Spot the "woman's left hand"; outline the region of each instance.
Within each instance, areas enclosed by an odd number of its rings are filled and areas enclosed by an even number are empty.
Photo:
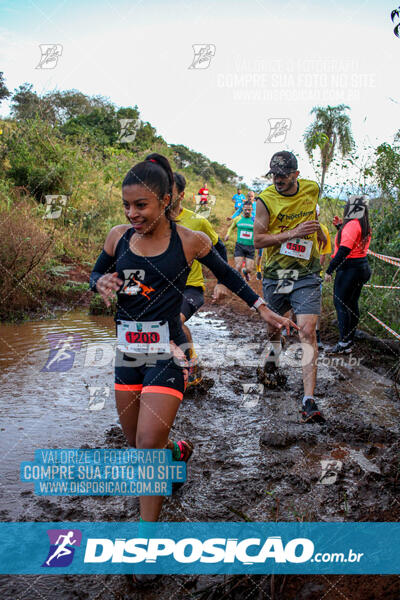
[[[223,300],[227,295],[228,297],[229,290],[222,284],[216,284],[213,294],[212,299],[212,303]]]
[[[325,282],[331,282],[332,280],[332,275],[325,273],[325,278],[324,276]]]
[[[261,305],[258,309],[258,311],[262,319],[268,324],[273,327],[277,330],[286,329],[287,334],[290,335],[290,329],[291,327],[299,331],[299,328],[294,322],[287,318],[283,317],[272,311],[265,305]]]

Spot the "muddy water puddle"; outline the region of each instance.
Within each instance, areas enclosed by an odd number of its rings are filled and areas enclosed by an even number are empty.
[[[204,383],[185,395],[172,432],[175,439],[188,438],[194,443],[195,451],[188,468],[188,480],[179,492],[165,501],[160,519],[169,521],[278,520],[287,521],[398,520],[399,406],[390,395],[391,381],[360,364],[333,364],[326,360],[320,361],[316,393],[317,401],[327,418],[326,425],[301,424],[299,409],[302,392],[301,369],[294,357],[293,339],[282,357],[282,366],[289,378],[285,388],[272,390],[260,387],[255,373],[265,333],[263,326],[252,316],[233,313],[222,319],[211,310],[202,312],[191,319],[190,326],[203,367]],[[58,319],[2,327],[0,334],[2,378],[0,384],[1,408],[2,488],[0,498],[1,520],[79,521],[138,520],[138,499],[119,497],[100,498],[58,497],[35,497],[30,484],[19,483],[19,462],[32,459],[35,448],[70,447],[123,447],[125,443],[119,426],[113,398],[113,358],[114,324],[111,318],[89,316],[83,312],[60,314]],[[23,577],[2,579],[3,597],[64,598],[191,598],[191,592],[183,586],[190,578],[165,578],[157,592],[129,593],[124,577],[63,577],[35,578]],[[54,359],[54,340],[64,342],[64,361],[73,355],[73,364],[65,371],[55,371],[47,365]],[[27,581],[32,583],[28,596],[24,595]],[[201,581],[213,582],[213,576]]]

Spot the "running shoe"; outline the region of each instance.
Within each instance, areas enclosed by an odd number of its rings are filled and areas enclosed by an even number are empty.
[[[176,443],[181,451],[181,455],[178,461],[183,461],[187,463],[191,457],[193,452],[194,446],[190,441],[186,440],[181,440]],[[172,495],[176,492],[183,486],[185,482],[172,482]]]
[[[267,388],[271,389],[280,388],[285,386],[287,382],[287,377],[283,370],[272,363],[267,363],[263,367],[259,366],[256,372],[258,381],[264,384]]]
[[[257,271],[257,272],[256,276],[257,280],[261,281],[262,279],[262,275],[260,271]]]
[[[320,411],[317,406],[314,400],[309,397],[302,406],[301,411],[301,419],[303,423],[308,423],[313,422],[320,423],[324,423],[325,419]]]
[[[246,268],[243,268],[242,272],[244,277],[245,277],[246,281],[249,282],[250,278],[248,271]]]
[[[188,363],[189,367],[188,368],[188,375],[187,388],[197,385],[203,380],[202,375],[200,367],[198,363],[197,357],[193,357]]]
[[[339,342],[332,348],[326,351],[327,354],[349,354],[351,353],[353,349],[353,345],[354,345],[352,341],[346,343],[340,342]]]
[[[181,461],[188,462],[193,452],[194,447],[192,443],[190,441],[186,440],[181,440],[177,442],[176,442],[181,452],[180,458],[176,460]]]

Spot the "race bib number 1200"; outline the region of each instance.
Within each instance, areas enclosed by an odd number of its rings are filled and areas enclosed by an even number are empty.
[[[170,340],[169,327],[167,322],[159,321],[149,321],[145,322],[127,321],[121,321],[117,324],[117,345],[119,350],[125,353],[136,354],[161,353],[169,353],[170,349]]]
[[[313,242],[314,241],[310,240],[299,238],[294,238],[286,242],[282,243],[280,250],[280,254],[282,254],[296,258],[307,260],[310,258]]]

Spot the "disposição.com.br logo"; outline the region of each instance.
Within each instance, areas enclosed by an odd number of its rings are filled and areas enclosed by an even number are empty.
[[[75,547],[81,546],[82,536],[82,532],[78,529],[49,529],[47,532],[49,539],[50,545],[47,557],[41,567],[65,567],[70,565],[74,559]]]

